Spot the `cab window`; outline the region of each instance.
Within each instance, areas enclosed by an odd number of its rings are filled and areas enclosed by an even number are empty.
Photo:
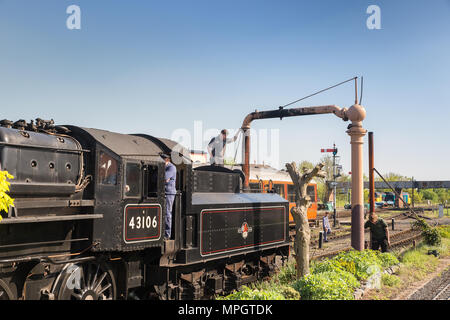
[[[141,175],[140,164],[136,163],[128,163],[126,164],[125,175],[125,196],[128,197],[139,197],[141,192],[140,193],[141,185]]]
[[[99,178],[98,183],[106,185],[116,185],[117,183],[117,172],[118,170],[117,161],[112,157],[106,153],[102,151],[103,152],[100,152],[99,160],[98,175]]]

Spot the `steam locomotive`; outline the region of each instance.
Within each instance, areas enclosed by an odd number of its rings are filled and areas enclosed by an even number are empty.
[[[144,134],[121,134],[103,130],[69,125],[58,126],[51,122],[36,118],[36,122],[0,120],[0,169],[13,175],[9,195],[16,200],[0,222],[0,299],[49,300],[177,299],[203,299],[230,292],[244,284],[269,276],[274,272],[277,257],[283,260],[289,255],[289,202],[275,193],[260,194],[243,192],[243,171],[205,165],[193,168],[188,150],[173,141]],[[170,153],[177,170],[177,192],[173,208],[172,239],[164,240],[165,203],[164,184],[165,165],[160,153]]]

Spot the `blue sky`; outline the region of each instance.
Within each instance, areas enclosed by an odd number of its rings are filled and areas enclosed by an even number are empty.
[[[382,172],[394,172],[424,180],[449,180],[450,138],[450,58],[450,0],[334,1],[234,1],[149,1],[53,0],[44,1],[0,0],[0,118],[16,119],[53,118],[58,123],[100,128],[125,133],[143,132],[169,138],[175,130],[182,128],[193,132],[195,121],[203,121],[203,128],[238,128],[246,114],[255,110],[272,109],[354,76],[364,76],[363,104],[367,112],[364,128],[375,133],[375,166]],[[286,162],[305,160],[317,162],[322,155],[319,150],[336,142],[345,172],[350,171],[350,150],[349,137],[345,132],[348,124],[331,115],[257,121],[252,125],[256,129],[278,129],[280,137],[280,167]],[[293,107],[334,104],[348,108],[354,101],[353,85],[349,83],[333,90],[301,102]],[[81,8],[81,30],[69,30],[66,26],[66,8],[73,3]],[[381,8],[381,30],[370,30],[366,27],[367,7],[374,4]],[[367,143],[364,151],[367,173]]]

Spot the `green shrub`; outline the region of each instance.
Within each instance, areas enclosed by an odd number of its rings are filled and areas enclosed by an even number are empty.
[[[387,274],[383,274],[381,280],[383,285],[387,286],[392,287],[398,286],[401,282],[400,278],[396,276]]]
[[[299,292],[292,287],[290,286],[281,286],[279,290],[279,292],[283,295],[286,300],[300,300],[301,295],[300,294]]]
[[[290,286],[280,285],[271,281],[269,282],[261,282],[247,286],[242,286],[237,292],[236,290],[232,293],[226,296],[219,296],[215,298],[218,300],[300,300],[300,293]]]
[[[281,284],[285,284],[286,285],[296,280],[297,271],[296,268],[296,262],[297,261],[293,260],[289,262],[274,276],[275,281],[277,281]]]
[[[429,245],[433,246],[437,246],[441,244],[442,240],[441,235],[437,228],[435,227],[431,227],[426,223],[424,219],[418,219],[412,223],[412,225],[413,229],[422,231],[422,235],[424,238],[424,242]]]
[[[399,264],[399,261],[395,255],[387,252],[383,253],[379,251],[376,251],[378,260],[381,262],[381,267],[384,269]]]
[[[8,213],[9,209],[9,206],[14,206],[13,201],[14,203],[14,199],[10,198],[10,196],[6,193],[10,190],[9,188],[10,184],[7,180],[7,179],[11,179],[15,178],[6,171],[0,171],[0,220],[2,220],[2,218],[1,213],[4,212]]]
[[[293,288],[299,292],[302,299],[309,300],[354,300],[353,292],[353,288],[342,278],[342,274],[336,272],[326,271],[321,273],[310,274],[293,283]]]
[[[373,274],[379,271],[382,266],[381,261],[377,258],[378,254],[372,250],[365,250],[361,251],[352,250],[340,253],[332,259],[338,262],[346,271],[351,273],[359,280],[364,280],[368,278]]]
[[[442,238],[445,238],[450,239],[450,226],[443,226],[445,225],[437,227],[440,234]]]
[[[275,290],[270,290],[272,291],[257,289],[253,289],[247,286],[242,286],[239,291],[235,291],[227,296],[220,296],[215,298],[218,300],[285,300],[285,297],[279,292]]]

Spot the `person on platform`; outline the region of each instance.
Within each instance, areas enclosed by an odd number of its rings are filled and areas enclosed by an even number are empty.
[[[327,212],[326,210],[325,213],[322,219],[323,227],[324,242],[328,242],[327,237],[327,235],[331,233],[331,229],[328,216],[329,214],[328,210]]]
[[[370,228],[371,242],[371,250],[379,250],[380,246],[382,252],[387,252],[390,245],[390,239],[389,235],[388,226],[386,222],[382,218],[378,218],[377,214],[370,214],[368,221],[364,224],[364,228]]]
[[[165,240],[169,240],[171,236],[172,216],[172,211],[174,199],[175,199],[176,191],[175,185],[176,181],[176,173],[177,171],[175,165],[171,163],[171,159],[170,155],[166,154],[161,154],[161,156],[165,161],[165,185],[166,205],[165,228]]]
[[[224,166],[224,157],[226,148],[226,144],[236,141],[239,135],[240,131],[239,129],[234,137],[227,139],[228,131],[224,128],[218,136],[211,139],[208,145],[208,152],[210,156],[210,164],[217,166]]]

